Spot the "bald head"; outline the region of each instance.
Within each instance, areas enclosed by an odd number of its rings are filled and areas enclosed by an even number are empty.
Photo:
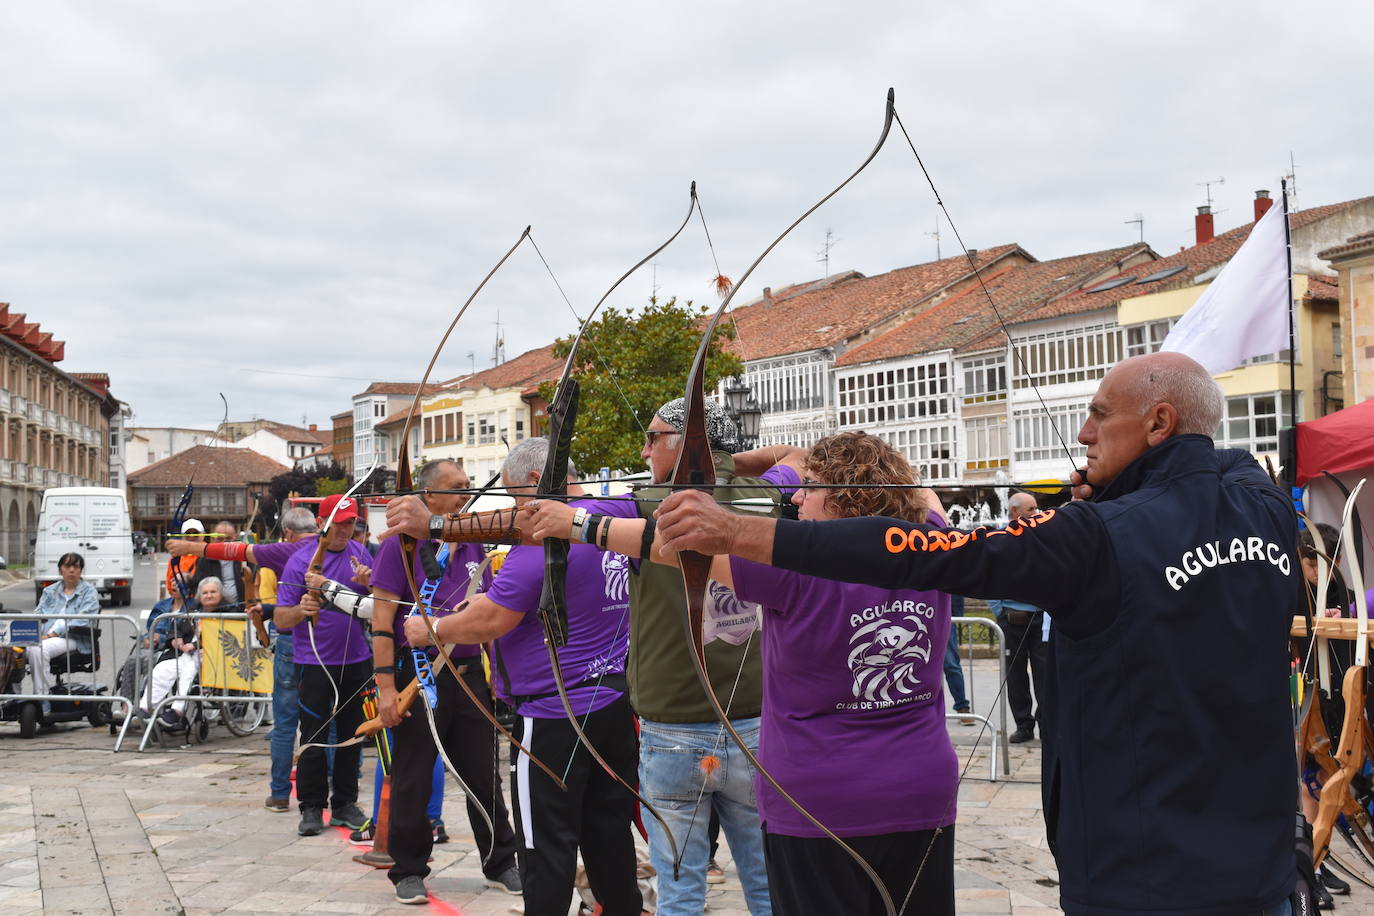
[[[1088,418],[1079,433],[1078,441],[1087,446],[1086,481],[1098,487],[1109,484],[1123,468],[1144,452],[1172,437],[1185,434],[1213,435],[1221,418],[1224,402],[1221,391],[1202,365],[1181,353],[1161,352],[1127,359],[1108,371],[1089,405]]]
[[[1120,375],[1123,394],[1142,417],[1158,404],[1170,404],[1177,414],[1176,435],[1192,433],[1213,436],[1222,417],[1224,401],[1220,388],[1202,365],[1182,353],[1162,351],[1125,360],[1110,371],[1109,375]]]
[[[1008,499],[1008,510],[1010,519],[1015,520],[1022,517],[1034,514],[1038,509],[1038,504],[1034,495],[1026,492],[1016,492]]]

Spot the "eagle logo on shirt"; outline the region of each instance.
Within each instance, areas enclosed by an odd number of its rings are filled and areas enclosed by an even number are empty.
[[[906,614],[899,617],[887,616],[872,621],[857,629],[851,638],[848,665],[854,677],[853,694],[855,698],[873,701],[896,701],[914,692],[921,683],[917,673],[921,665],[928,663],[931,657],[929,626],[917,614]]]
[[[611,601],[620,602],[627,600],[629,590],[628,586],[629,578],[629,561],[625,556],[611,551],[606,551],[601,554],[601,567],[605,582],[605,594],[607,599]]]

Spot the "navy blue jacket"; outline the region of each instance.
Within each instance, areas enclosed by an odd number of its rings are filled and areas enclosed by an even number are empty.
[[[1292,507],[1247,452],[1215,449],[1209,437],[1184,434],[1139,455],[1093,502],[1072,502],[999,529],[964,532],[880,518],[778,523],[773,564],[835,579],[891,587],[933,588],[974,597],[1022,599],[1053,614],[1044,767],[1047,830],[1060,873],[1062,907],[1069,913],[1253,914],[1291,894],[1294,882],[1293,822],[1297,782],[1288,687],[1288,631],[1302,581],[1295,552],[1296,520]]]

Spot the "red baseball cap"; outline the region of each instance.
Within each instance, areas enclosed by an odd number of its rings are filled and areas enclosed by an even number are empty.
[[[353,498],[344,496],[340,494],[335,494],[325,498],[319,505],[319,519],[328,519],[333,512],[333,522],[339,523],[359,518],[359,510],[357,501]]]

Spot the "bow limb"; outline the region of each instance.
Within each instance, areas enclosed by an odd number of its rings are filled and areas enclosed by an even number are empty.
[[[481,700],[461,676],[435,630],[426,608],[419,608],[420,591],[413,572],[416,544],[414,538],[399,534],[403,571],[417,605],[411,610],[420,616],[438,653],[438,658],[458,683],[466,697],[498,732],[549,776],[565,792],[566,786],[553,770],[532,753],[497,720],[488,703]],[[411,472],[408,442],[425,388],[442,351],[461,318],[491,278],[530,236],[531,226],[526,226],[515,243],[509,248],[483,278],[456,313],[434,351],[418,384],[401,434],[397,473],[397,490],[402,491],[411,489]],[[442,745],[438,751],[443,754]]]
[[[568,613],[566,599],[566,578],[570,545],[567,539],[549,538],[544,541],[545,572],[539,605],[539,613],[552,673],[565,715],[582,745],[609,776],[629,791],[660,825],[672,848],[674,863],[674,881],[679,877],[679,856],[675,837],[660,812],[632,785],[618,774],[590,740],[572,707],[557,652],[568,640]],[[581,322],[566,359],[549,408],[548,451],[537,489],[537,496],[567,496],[567,468],[581,386],[572,376],[579,346],[587,329],[603,304],[625,280],[679,237],[699,207],[696,183],[692,181],[689,192],[689,209],[677,229],[663,242],[628,269],[608,288]]]
[[[712,316],[698,349],[686,389],[686,418],[682,443],[673,475],[674,488],[708,485],[714,482],[714,464],[705,425],[705,375],[710,346],[720,319],[737,291],[772,250],[804,220],[843,189],[871,163],[887,140],[895,113],[893,90],[889,90],[883,127],[877,142],[870,153],[850,175],[796,219],[762,252],[742,275]],[[690,551],[682,551],[679,555],[685,594],[684,624],[692,650],[692,662],[703,688],[720,723],[757,771],[788,803],[841,848],[864,872],[876,888],[888,916],[897,916],[897,909],[887,887],[872,866],[854,849],[820,821],[803,805],[787,792],[761,763],[733,726],[713,687],[706,664],[703,631],[705,598],[711,563],[710,557]]]
[[[1342,813],[1351,794],[1353,781],[1366,757],[1366,750],[1371,744],[1368,721],[1365,715],[1366,669],[1368,650],[1368,612],[1366,595],[1363,590],[1362,558],[1358,555],[1354,527],[1359,525],[1356,503],[1365,481],[1361,481],[1348,496],[1343,512],[1341,532],[1356,597],[1357,630],[1353,664],[1346,670],[1342,690],[1345,707],[1338,747],[1333,756],[1340,769],[1327,780],[1321,791],[1317,817],[1313,825],[1314,868],[1319,866],[1329,851],[1331,833],[1337,817]]]

